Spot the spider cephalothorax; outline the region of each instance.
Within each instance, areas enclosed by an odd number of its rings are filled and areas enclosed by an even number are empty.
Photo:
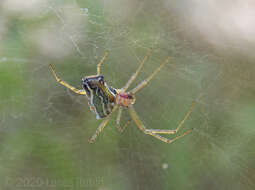
[[[105,118],[98,128],[95,134],[90,138],[89,142],[92,143],[96,140],[97,137],[104,128],[108,122],[112,113],[118,108],[119,108],[117,119],[117,126],[120,131],[123,132],[130,122],[129,120],[122,128],[120,125],[120,120],[122,112],[122,108],[125,107],[129,112],[132,119],[141,131],[158,139],[166,143],[170,143],[184,136],[192,131],[191,129],[176,137],[172,139],[165,138],[158,134],[173,134],[177,133],[182,126],[184,122],[188,117],[192,110],[195,104],[194,102],[185,116],[176,129],[172,130],[166,129],[167,130],[157,129],[147,129],[142,122],[136,112],[133,106],[135,102],[135,98],[134,94],[147,85],[151,80],[161,69],[165,64],[169,62],[170,57],[167,58],[148,78],[144,80],[133,89],[130,91],[126,92],[141,70],[145,61],[150,56],[151,48],[136,71],[131,77],[128,81],[125,86],[120,89],[116,89],[108,85],[104,80],[103,75],[100,75],[100,67],[104,60],[108,54],[107,51],[104,56],[100,61],[97,66],[97,75],[88,76],[82,79],[83,90],[79,90],[65,82],[60,79],[57,75],[52,65],[50,65],[50,68],[57,81],[61,84],[65,86],[74,92],[81,95],[86,95],[88,99],[88,103],[91,110],[96,114],[96,118],[100,119]]]
[[[125,93],[127,92],[121,92],[121,91],[117,93],[115,99],[115,104],[119,106],[121,106],[127,108],[131,105],[134,104],[136,99],[135,98],[134,94],[129,92]]]

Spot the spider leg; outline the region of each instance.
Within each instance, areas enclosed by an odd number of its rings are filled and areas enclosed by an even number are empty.
[[[190,107],[183,120],[180,122],[175,130],[169,130],[153,129],[148,129],[148,131],[152,132],[150,133],[161,134],[174,134],[178,132],[179,130],[183,125],[186,119],[188,118],[194,107],[196,102],[194,101],[193,101],[191,106]]]
[[[108,122],[110,119],[112,113],[116,110],[117,107],[118,106],[114,107],[112,111],[101,123],[97,129],[94,135],[89,139],[89,143],[94,143],[99,134],[100,134],[105,127]]]
[[[108,55],[108,51],[106,51],[104,55],[100,61],[98,62],[97,67],[97,75],[101,74],[100,73],[100,69],[101,65],[104,61],[105,59]]]
[[[178,139],[179,139],[184,136],[191,132],[192,132],[193,129],[191,129],[182,134],[171,139],[168,139],[157,134],[153,133],[147,133],[152,136],[153,136],[158,139],[166,143],[171,143],[177,140]]]
[[[131,77],[126,84],[122,89],[125,91],[126,91],[135,79],[141,70],[145,62],[148,58],[151,53],[152,49],[151,47],[140,64],[136,71]]]
[[[166,65],[171,57],[168,57],[153,73],[146,79],[136,86],[135,88],[130,91],[130,92],[134,94],[147,85],[153,78],[163,67],[165,65]]]
[[[131,121],[130,120],[125,123],[123,127],[121,127],[120,122],[122,112],[123,108],[121,107],[120,106],[119,111],[117,117],[116,124],[117,122],[117,127],[118,129],[121,133],[124,132],[124,131],[130,123]]]
[[[182,137],[183,137],[190,133],[193,129],[191,129],[187,131],[182,134],[171,139],[166,138],[161,136],[155,133],[161,133],[159,129],[146,129],[146,128],[143,124],[136,112],[133,106],[131,105],[129,108],[129,112],[131,116],[131,117],[134,121],[139,129],[146,134],[150,135],[166,143],[171,143]],[[177,132],[173,132],[180,128],[179,125],[176,130],[162,130],[162,133],[165,134],[173,134]]]
[[[52,64],[49,65],[51,71],[53,74],[57,82],[61,84],[71,90],[75,93],[82,95],[86,95],[86,92],[83,90],[76,89],[76,88],[70,85],[64,81],[60,79],[57,75],[55,70]]]

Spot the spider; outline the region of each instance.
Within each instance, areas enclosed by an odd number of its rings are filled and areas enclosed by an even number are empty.
[[[167,58],[148,78],[144,80],[134,88],[128,92],[127,90],[136,78],[143,66],[145,61],[146,61],[151,53],[152,49],[150,48],[137,69],[133,74],[123,88],[117,89],[110,86],[104,81],[104,76],[100,74],[100,68],[105,59],[108,55],[108,52],[105,53],[102,59],[98,62],[97,67],[97,74],[89,76],[82,78],[82,90],[77,89],[59,78],[54,68],[51,64],[49,66],[57,82],[61,84],[77,94],[87,96],[89,106],[91,111],[95,113],[97,119],[104,119],[99,126],[96,131],[94,135],[89,139],[89,143],[94,143],[96,139],[105,127],[110,119],[113,113],[119,108],[118,114],[116,119],[117,127],[121,133],[123,132],[129,124],[131,120],[127,121],[123,126],[120,125],[120,121],[122,113],[123,108],[127,109],[132,119],[140,130],[144,133],[152,136],[166,143],[171,143],[184,136],[191,132],[193,129],[188,130],[182,134],[171,139],[165,138],[159,134],[176,134],[183,125],[185,121],[189,116],[195,104],[194,100],[191,106],[186,114],[184,118],[179,124],[176,129],[172,130],[166,129],[148,129],[146,128],[136,112],[133,105],[136,99],[134,95],[140,90],[145,87],[162,68],[162,67],[168,63],[170,57]]]

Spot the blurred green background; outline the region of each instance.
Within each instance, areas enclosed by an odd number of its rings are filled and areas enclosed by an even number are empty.
[[[104,1],[92,0],[35,0],[31,1],[11,0],[2,0],[0,4],[0,190],[29,189],[83,189],[108,190],[131,189],[137,190],[174,189],[182,190],[217,189],[246,190],[255,189],[255,77],[254,52],[255,42],[254,3],[250,0],[230,2],[226,0],[217,2],[213,1],[172,1],[162,0],[156,1],[120,0]],[[150,47],[154,50],[133,87],[152,73],[167,56],[172,56],[171,61],[149,85],[137,94],[135,107],[140,117],[148,128],[167,129],[175,129],[184,116],[193,100],[197,101],[196,106],[180,133],[194,127],[191,134],[171,144],[167,144],[140,132],[133,122],[122,135],[116,128],[116,113],[110,122],[94,144],[89,144],[88,140],[94,133],[101,121],[96,119],[94,114],[90,112],[86,98],[73,93],[57,83],[49,70],[48,65],[53,63],[60,78],[81,89],[81,78],[96,73],[96,65],[107,49],[109,54],[102,67],[102,71],[108,84],[118,88],[122,87],[136,69]],[[128,114],[124,113],[122,124],[129,119]]]

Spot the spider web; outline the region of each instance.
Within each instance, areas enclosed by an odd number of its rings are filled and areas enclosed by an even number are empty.
[[[167,1],[61,1],[55,0],[49,1],[35,0],[31,1],[5,0],[0,4],[0,95],[1,99],[0,126],[1,143],[0,170],[1,189],[25,189],[37,187],[44,189],[159,189],[254,189],[255,174],[254,161],[255,154],[254,147],[254,97],[255,71],[253,50],[254,46],[254,15],[251,8],[255,6],[252,1],[238,1],[234,3],[226,0],[219,3],[212,1],[202,2],[194,0],[173,2]],[[135,109],[147,128],[164,129],[175,129],[183,118],[194,100],[197,102],[195,108],[179,133],[180,134],[193,127],[194,132],[171,144],[166,144],[140,132],[133,121],[122,135],[116,128],[116,113],[93,145],[86,143],[101,122],[90,111],[85,97],[76,95],[56,82],[49,70],[48,64],[53,63],[60,78],[77,88],[81,86],[81,78],[96,73],[96,65],[107,49],[110,53],[101,68],[107,83],[116,88],[122,87],[136,70],[150,47],[153,51],[141,72],[130,89],[134,87],[147,77],[170,55],[172,59],[147,86],[136,94]],[[122,125],[131,118],[125,109],[121,121]]]

